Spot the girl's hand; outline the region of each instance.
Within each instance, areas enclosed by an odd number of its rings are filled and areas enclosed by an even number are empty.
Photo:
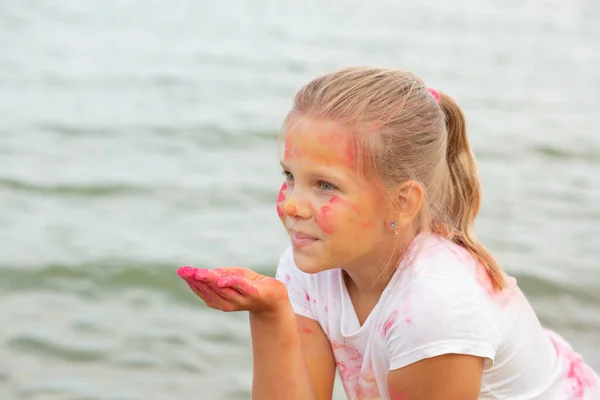
[[[194,267],[185,266],[178,269],[177,274],[185,280],[188,285],[209,307],[224,311],[249,311],[255,313],[266,313],[277,310],[281,305],[287,303],[287,289],[284,284],[274,278],[261,275],[249,269],[239,267],[219,268],[213,270],[192,268]]]

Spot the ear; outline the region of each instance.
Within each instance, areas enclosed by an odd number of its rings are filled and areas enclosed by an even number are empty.
[[[391,221],[396,221],[399,228],[405,228],[410,225],[417,216],[422,206],[424,196],[424,192],[421,184],[413,180],[408,180],[398,187],[394,201],[394,205],[391,217]]]

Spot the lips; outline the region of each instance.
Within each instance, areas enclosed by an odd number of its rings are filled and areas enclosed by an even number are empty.
[[[294,230],[290,230],[290,234],[292,245],[296,248],[304,247],[317,241],[318,239],[312,236]]]

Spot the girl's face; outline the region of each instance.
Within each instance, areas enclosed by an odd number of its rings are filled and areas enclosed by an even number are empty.
[[[281,163],[285,177],[277,202],[278,214],[291,238],[295,262],[303,272],[312,273],[334,268],[349,268],[380,259],[385,244],[393,235],[386,223],[386,213],[383,198],[375,189],[375,185],[357,172],[355,165],[356,147],[351,134],[335,122],[321,119],[303,118],[290,124],[285,136],[285,151]]]

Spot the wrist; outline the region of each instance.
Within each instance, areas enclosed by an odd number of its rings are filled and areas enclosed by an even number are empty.
[[[258,311],[251,311],[249,312],[251,320],[259,321],[272,322],[289,319],[290,316],[294,317],[294,312],[288,297],[286,295],[271,307]]]

